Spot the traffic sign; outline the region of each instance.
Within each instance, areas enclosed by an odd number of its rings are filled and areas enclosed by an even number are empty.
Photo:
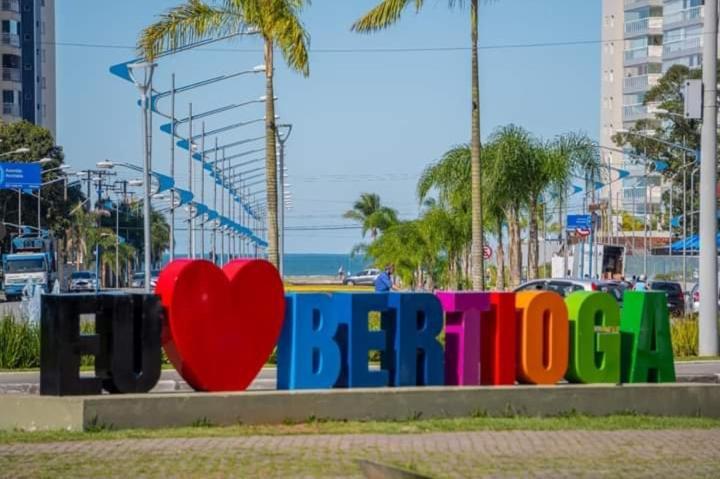
[[[0,163],[0,189],[35,189],[40,187],[41,181],[41,166],[36,163]]]
[[[591,229],[589,228],[576,228],[575,231],[576,234],[581,237],[586,237],[590,235],[591,233]]]
[[[566,227],[567,231],[575,231],[580,228],[583,229],[592,229],[592,220],[591,215],[567,215],[567,220]]]
[[[492,257],[493,253],[493,249],[489,246],[485,245],[487,246],[483,246],[483,256],[485,260],[489,260]]]

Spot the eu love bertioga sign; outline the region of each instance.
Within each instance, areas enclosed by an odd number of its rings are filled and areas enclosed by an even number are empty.
[[[182,377],[197,391],[245,391],[277,347],[277,389],[300,389],[461,385],[556,384],[564,379],[573,383],[618,383],[673,382],[675,378],[666,296],[659,292],[625,292],[622,310],[610,295],[600,292],[576,292],[564,299],[555,293],[540,291],[514,293],[498,292],[285,294],[278,272],[267,261],[233,261],[221,269],[207,261],[178,260],[168,265],[159,276],[156,295],[124,294],[77,295],[44,295],[42,314],[41,394],[50,395],[98,394],[104,389],[112,393],[137,393],[151,390],[160,378],[161,347]],[[85,355],[95,356],[95,376],[79,376],[80,359]],[[90,314],[95,316],[95,334],[80,335],[80,316]],[[371,351],[380,351],[380,367],[372,367],[368,358]],[[380,328],[370,328],[368,318],[372,312],[380,315]]]

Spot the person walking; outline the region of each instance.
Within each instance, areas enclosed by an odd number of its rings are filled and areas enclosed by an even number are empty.
[[[637,291],[647,291],[646,280],[646,276],[644,275],[640,275],[638,280],[635,285],[634,290]]]
[[[398,289],[393,280],[394,269],[394,265],[388,265],[380,275],[376,279],[374,284],[375,288],[375,292],[384,292],[397,291]]]
[[[341,264],[338,270],[337,275],[337,276],[340,282],[344,281],[345,275],[344,269],[342,265]]]

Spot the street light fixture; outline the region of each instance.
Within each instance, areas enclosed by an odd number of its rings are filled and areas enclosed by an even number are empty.
[[[138,88],[141,94],[143,134],[143,150],[144,154],[143,171],[143,179],[144,185],[143,192],[144,200],[143,204],[144,216],[144,285],[146,294],[151,292],[150,282],[151,272],[151,229],[150,216],[151,212],[150,197],[150,167],[152,150],[151,131],[149,124],[151,112],[150,111],[148,97],[152,87],[152,79],[156,64],[149,62],[143,62],[128,65],[128,71],[132,80]]]

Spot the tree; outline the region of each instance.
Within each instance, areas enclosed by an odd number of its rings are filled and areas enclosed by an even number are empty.
[[[457,288],[470,277],[469,261],[463,260],[470,255],[472,231],[472,218],[471,213],[472,203],[470,181],[471,183],[471,148],[467,145],[461,145],[448,150],[438,162],[427,167],[422,173],[417,186],[417,193],[419,201],[426,204],[427,208],[424,215],[428,220],[444,230],[444,234],[440,241],[441,248],[447,256],[447,279],[452,288]],[[429,202],[431,191],[437,192],[437,198]]]
[[[532,173],[528,170],[528,165],[533,154],[533,140],[529,132],[520,127],[513,125],[508,125],[497,129],[490,138],[486,154],[491,155],[485,172],[490,178],[488,182],[493,187],[492,194],[498,206],[504,213],[507,219],[509,242],[509,266],[511,285],[515,286],[519,285],[522,275],[521,222],[522,209],[528,202],[529,193],[527,186],[531,180],[529,177]]]
[[[29,152],[9,155],[5,154],[0,161],[23,163],[31,163],[49,157],[51,162],[42,165],[43,172],[56,168],[64,164],[64,154],[61,147],[57,146],[49,130],[24,121],[9,123],[0,122],[0,153],[7,153],[26,147]],[[69,225],[69,212],[77,202],[82,200],[83,196],[79,190],[72,188],[68,190],[68,196],[66,201],[64,182],[60,181],[42,187],[41,198],[41,227],[50,230],[58,238],[64,237],[65,231]],[[14,224],[18,222],[18,190],[1,190],[0,195],[0,214],[5,222]],[[37,199],[28,193],[23,193],[20,198],[22,206],[22,225],[37,226]],[[60,178],[62,173],[59,169],[42,175],[42,181],[47,182]],[[3,250],[7,250],[8,244],[3,242]]]
[[[377,239],[378,233],[386,230],[390,227],[398,222],[397,211],[391,208],[382,205],[379,195],[371,193],[363,193],[360,197],[354,204],[352,209],[344,213],[343,217],[357,222],[361,225],[363,238],[369,231],[371,240]]]
[[[471,166],[472,230],[471,259],[473,289],[485,290],[483,248],[483,207],[481,186],[482,181],[480,124],[480,108],[478,62],[478,8],[479,0],[469,0],[470,6],[471,36]],[[386,28],[398,21],[402,13],[408,6],[413,5],[418,12],[424,4],[424,0],[382,0],[379,4],[352,25],[353,30],[363,33],[371,32]],[[464,0],[447,0],[450,8],[464,4]]]
[[[139,39],[139,48],[150,61],[165,49],[174,50],[211,36],[220,36],[257,31],[264,41],[264,56],[266,72],[265,114],[266,146],[266,180],[268,235],[268,257],[270,262],[278,268],[279,262],[278,237],[277,164],[276,150],[277,127],[275,117],[274,70],[274,49],[278,46],[289,68],[309,76],[308,42],[309,36],[300,21],[299,16],[305,0],[219,0],[214,3],[206,3],[200,0],[188,0],[187,2],[164,13],[157,22],[143,30]]]

